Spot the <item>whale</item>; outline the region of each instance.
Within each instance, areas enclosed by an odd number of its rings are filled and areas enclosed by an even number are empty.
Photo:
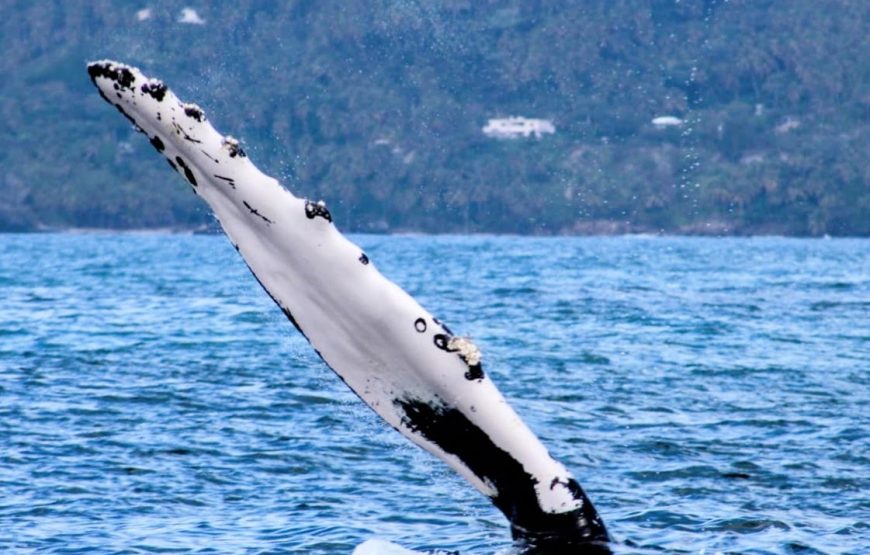
[[[457,334],[392,281],[383,276],[366,253],[340,233],[325,202],[299,198],[254,165],[237,138],[217,132],[200,106],[182,101],[160,80],[148,77],[136,68],[110,59],[88,63],[87,71],[99,94],[135,127],[205,203],[259,284],[330,369],[383,420],[415,444],[442,460],[492,502],[507,517],[513,538],[529,553],[609,553],[610,537],[598,512],[574,476],[549,451],[513,410],[485,371],[481,352],[471,339]]]

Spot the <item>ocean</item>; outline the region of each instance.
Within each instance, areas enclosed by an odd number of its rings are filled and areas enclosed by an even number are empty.
[[[870,546],[870,239],[843,239],[623,237],[395,236],[353,235],[375,265],[457,333],[472,337],[482,350],[484,367],[520,415],[581,482],[615,538],[614,553],[860,554]],[[486,554],[511,552],[510,532],[502,515],[464,481],[381,422],[323,363],[257,284],[227,240],[220,236],[73,233],[0,235],[0,553],[265,553],[346,554],[373,537],[418,550]]]

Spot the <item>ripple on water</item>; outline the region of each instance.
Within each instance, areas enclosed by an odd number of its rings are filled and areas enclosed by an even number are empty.
[[[870,257],[867,240],[408,237],[362,236],[356,238],[381,270],[411,292],[458,333],[471,335],[483,350],[485,366],[522,416],[577,476],[603,515],[616,540],[615,553],[859,553],[870,541],[868,520],[870,368],[867,325]],[[397,437],[327,370],[259,288],[226,240],[217,236],[3,235],[0,269],[0,551],[54,553],[349,553],[366,539],[377,536],[418,550],[455,549],[467,553],[494,553],[509,546],[509,531],[496,511],[449,470]]]

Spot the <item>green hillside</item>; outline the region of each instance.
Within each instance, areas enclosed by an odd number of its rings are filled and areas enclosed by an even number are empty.
[[[117,228],[212,226],[209,215],[147,143],[93,91],[84,68],[88,59],[111,58],[131,63],[167,82],[183,98],[203,105],[219,130],[241,137],[252,160],[299,195],[327,201],[340,229],[359,231],[562,233],[662,232],[719,234],[870,235],[870,54],[870,3],[850,1],[611,1],[607,2],[339,1],[142,2],[5,0],[0,6],[0,69],[0,231],[84,227]],[[494,139],[481,131],[490,119],[512,116],[547,119],[556,130],[539,138]],[[194,8],[204,24],[184,23],[178,19],[184,6]],[[656,126],[654,117],[677,117],[681,125]]]

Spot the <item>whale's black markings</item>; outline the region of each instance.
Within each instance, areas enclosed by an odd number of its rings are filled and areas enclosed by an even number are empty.
[[[215,174],[213,174],[214,177],[221,180],[226,182],[232,189],[236,189],[236,187],[235,180],[231,178]]]
[[[415,329],[417,332],[422,333],[426,331],[427,327],[427,326],[426,322],[424,318],[418,318],[417,320],[416,318],[414,325]]]
[[[606,542],[608,538],[606,531],[591,503],[577,482],[572,479],[560,483],[582,504],[574,511],[558,515],[544,512],[539,505],[535,489],[538,481],[524,469],[523,465],[494,443],[490,437],[459,410],[445,404],[440,399],[434,402],[411,398],[400,398],[393,401],[401,415],[402,423],[448,453],[456,455],[479,479],[494,486],[495,493],[491,501],[511,520],[513,536],[517,539],[541,543],[545,540],[581,536],[585,542],[594,541]],[[551,489],[559,484],[550,484]]]
[[[195,177],[190,167],[188,167],[184,161],[180,156],[176,156],[175,160],[179,167],[182,168],[184,174],[186,178],[192,186],[197,187],[198,185],[196,181]]]
[[[485,375],[480,363],[472,364],[468,364],[468,360],[464,356],[460,355],[465,361],[469,368],[467,372],[465,372],[464,376],[468,381],[480,380],[484,379]]]
[[[136,78],[130,70],[124,67],[120,68],[116,68],[111,64],[105,63],[103,64],[92,64],[88,66],[88,74],[101,97],[107,102],[113,106],[126,118],[132,123],[134,128],[141,133],[145,133],[134,118],[123,109],[120,104],[117,104],[102,92],[104,91],[97,85],[97,77],[103,77],[112,81],[112,86],[116,91],[122,89],[130,89],[136,80]],[[121,98],[120,94],[116,93],[119,99]]]
[[[228,149],[229,155],[232,158],[239,157],[244,159],[247,155],[239,144],[237,140],[233,139],[230,137],[225,137],[223,145]]]
[[[144,133],[144,131],[138,124],[120,105],[109,99],[97,85],[95,80],[99,77],[105,78],[111,80],[117,97],[122,98],[121,94],[116,91],[125,90],[131,90],[136,80],[135,76],[129,68],[125,67],[117,67],[110,63],[95,63],[88,66],[88,73],[93,83],[97,88],[100,95],[106,101],[115,106],[118,111],[133,124],[134,128],[138,131]]]
[[[196,139],[187,134],[181,126],[173,120],[172,125],[175,129],[177,134],[181,136],[186,140],[193,143],[202,144],[202,141]]]
[[[161,81],[153,81],[152,82],[144,83],[140,89],[142,93],[150,96],[159,102],[162,102],[166,94],[167,88]],[[157,118],[160,119],[159,112]]]
[[[329,222],[333,222],[331,214],[322,201],[314,203],[306,199],[305,202],[305,214],[310,219],[314,219],[315,217],[319,217],[323,218]]]
[[[159,137],[155,135],[154,137],[149,138],[149,141],[154,148],[159,152],[163,152],[165,149],[165,145]]]
[[[197,121],[201,123],[205,119],[205,115],[203,111],[197,106],[193,105],[184,105],[184,112],[187,116],[191,117]]]
[[[216,164],[220,164],[219,160],[211,156],[206,150],[202,149],[199,150],[204,154],[202,155],[204,155]],[[220,176],[215,176],[218,177]]]
[[[135,76],[129,68],[122,66],[116,66],[111,63],[93,63],[88,66],[88,73],[93,83],[96,85],[96,78],[102,77],[112,81],[123,89],[131,89],[135,81]]]
[[[363,265],[367,265],[371,262],[370,261],[368,257],[365,253],[361,253],[358,259]]]
[[[166,160],[170,166],[174,171],[178,172],[178,168],[175,163],[171,160],[167,158]]]
[[[433,341],[436,347],[442,350],[449,352],[448,344],[449,338],[446,334],[435,334],[433,337]]]
[[[257,216],[267,223],[272,225],[274,222],[265,216],[261,214],[258,210],[252,207],[247,201],[243,201],[244,206],[248,209],[250,213]]]

